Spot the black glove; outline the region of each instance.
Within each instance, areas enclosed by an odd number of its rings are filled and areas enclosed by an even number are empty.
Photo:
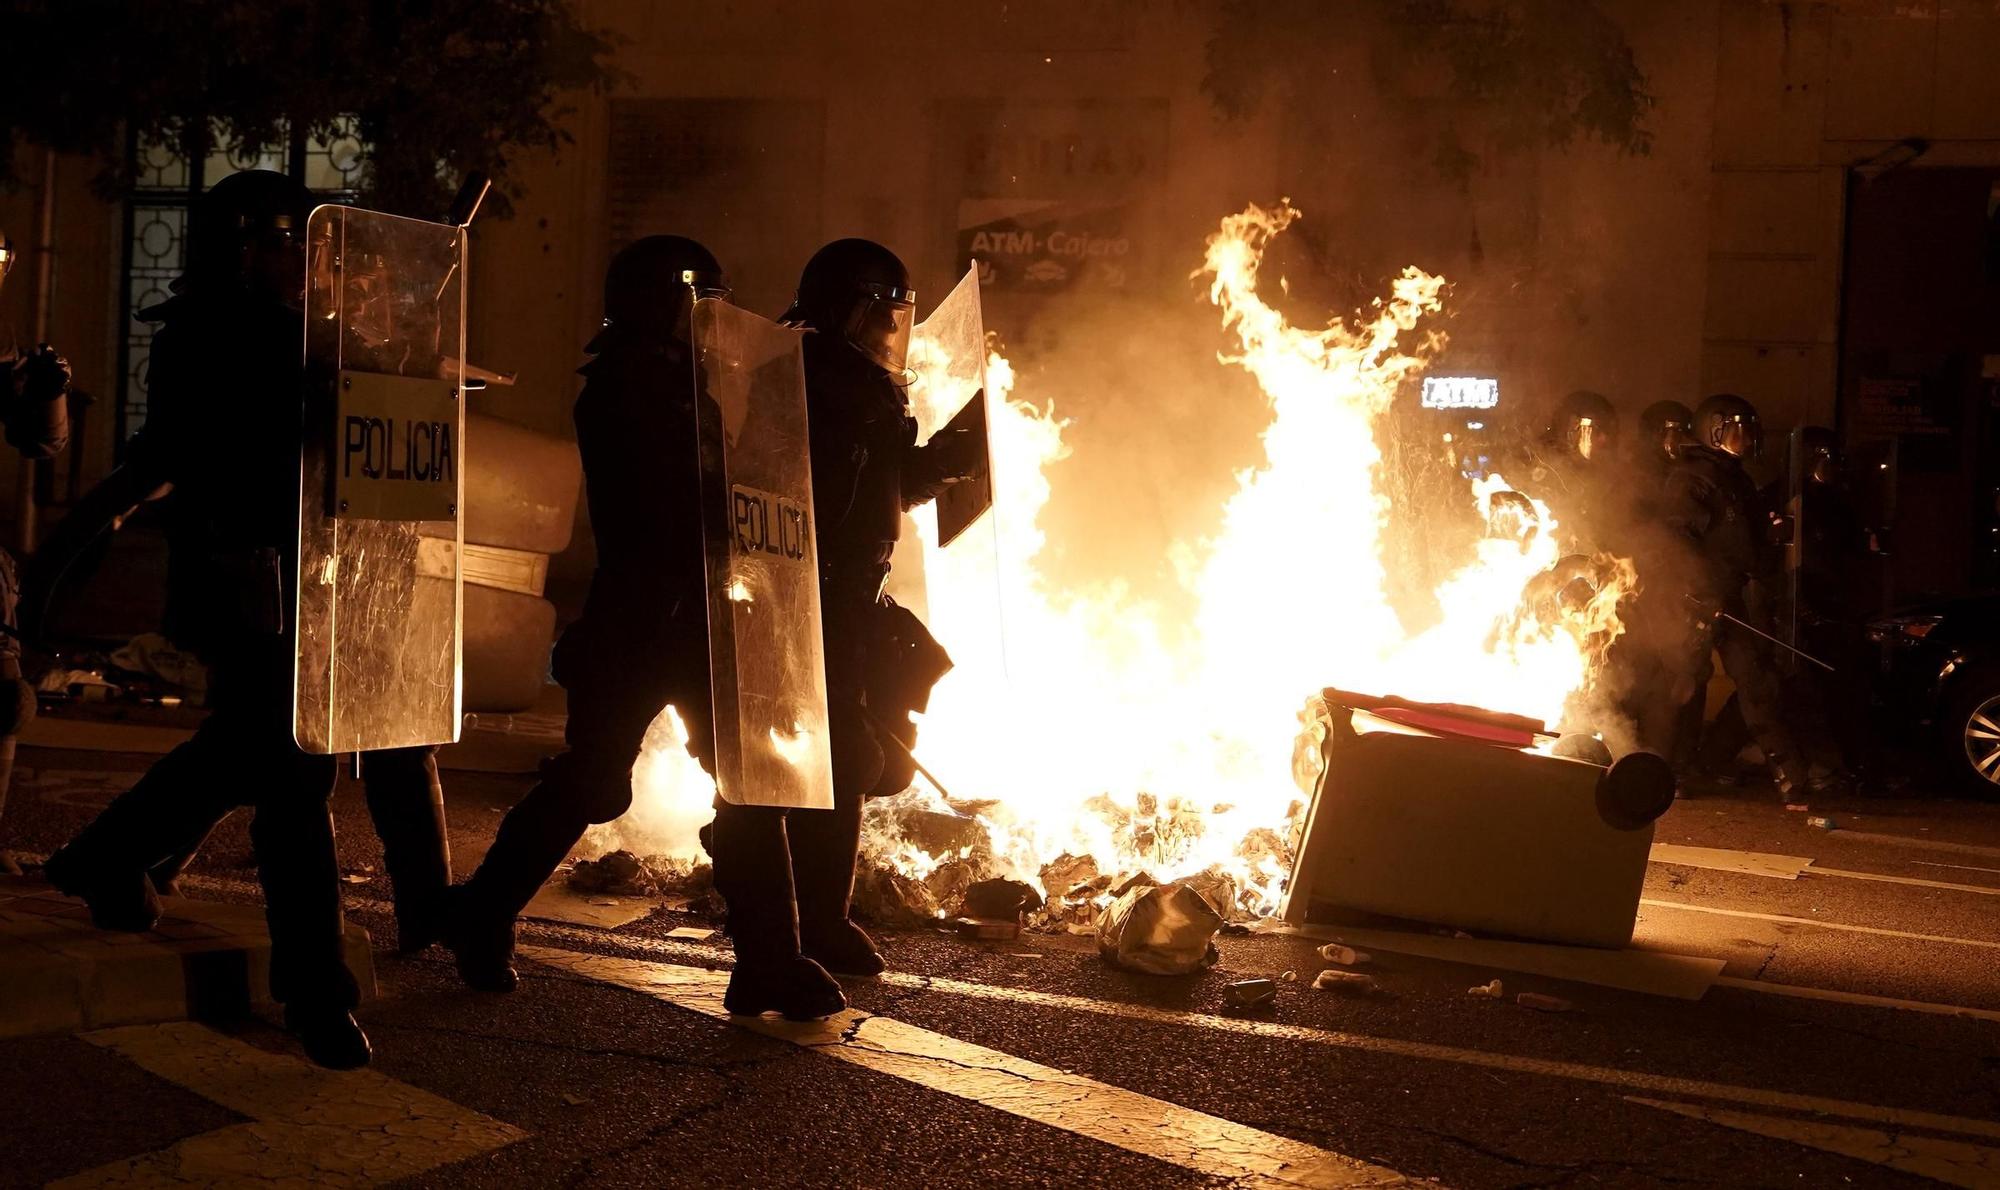
[[[24,357],[19,366],[22,374],[22,397],[28,401],[52,401],[61,397],[67,390],[72,378],[72,370],[68,361],[47,344],[43,344]]]
[[[950,482],[963,482],[983,477],[986,473],[989,465],[986,436],[981,427],[942,430],[930,440],[930,448],[937,451],[938,473]]]

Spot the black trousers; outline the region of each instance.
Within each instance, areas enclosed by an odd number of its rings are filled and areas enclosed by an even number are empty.
[[[512,919],[521,912],[591,825],[613,821],[628,809],[632,801],[631,768],[640,753],[647,729],[667,705],[674,704],[688,727],[691,751],[708,766],[709,704],[706,637],[690,627],[644,646],[592,648],[592,642],[618,640],[604,625],[583,620],[567,631],[555,650],[555,676],[569,693],[564,752],[542,764],[540,782],[503,818],[492,847],[466,884],[467,910],[482,917]]]
[[[329,800],[337,777],[337,756],[304,754],[293,741],[291,683],[293,646],[288,636],[242,638],[203,652],[210,669],[209,715],[192,738],[156,762],[132,789],[119,797],[65,848],[79,869],[118,874],[142,874],[168,858],[192,851],[215,821],[235,808],[249,806],[256,812],[251,828],[272,943],[271,986],[274,997],[287,1004],[348,1010],[358,1002],[358,988],[344,960],[344,917]]]
[[[451,882],[451,865],[441,782],[438,775],[435,744],[360,753],[360,767],[368,812],[384,850],[384,865],[391,883],[396,919],[407,940],[411,933],[428,934],[442,913],[444,896]],[[189,832],[199,831],[194,845],[151,868],[153,883],[163,889],[180,876],[213,829],[235,808],[217,803],[189,803],[190,816],[202,811],[211,815],[205,824],[188,823]]]

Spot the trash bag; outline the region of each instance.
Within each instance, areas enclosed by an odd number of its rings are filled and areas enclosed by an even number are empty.
[[[1099,922],[1098,938],[1100,955],[1113,965],[1149,974],[1174,975],[1196,972],[1217,962],[1220,955],[1212,940],[1224,922],[1204,896],[1184,885],[1132,887],[1116,901]]]

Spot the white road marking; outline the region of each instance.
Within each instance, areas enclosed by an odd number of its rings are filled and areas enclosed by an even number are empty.
[[[1649,862],[1747,874],[1779,879],[1793,880],[1813,862],[1811,858],[1726,849],[1655,843],[1650,849]]]
[[[1663,899],[1643,898],[1641,906],[1679,910],[1697,913],[1798,925],[1836,931],[2000,950],[2000,942],[1912,932],[1788,915],[1705,906]]]
[[[1877,1008],[1995,1021],[2000,1021],[2000,1011],[1935,1002],[1910,1000],[1872,994],[1725,976],[1716,978],[1715,985],[1764,994],[1858,1005]]]
[[[1745,980],[1717,975],[1713,985],[1772,995],[1829,1000],[1891,1010],[1991,1019],[1994,1011],[1936,1002],[1906,1000],[1757,980]],[[561,940],[581,945],[599,945],[609,942],[628,948],[703,964],[723,959],[727,953],[720,945],[703,946],[632,935],[608,934],[604,931],[536,922],[526,926],[538,938]],[[186,886],[255,894],[258,886],[248,882],[209,877],[183,877]],[[962,981],[939,980],[891,972],[881,978],[888,983],[950,991]],[[350,909],[389,914],[394,907],[387,901],[349,896],[347,903]],[[1018,990],[967,983],[964,988],[982,988],[1007,996]],[[1256,1024],[1228,1018],[1206,1018],[1222,1025]],[[1017,992],[1024,997],[1041,993]],[[1721,914],[1739,911],[1712,910]],[[1080,1004],[1097,1004],[1079,999]],[[1868,927],[1849,927],[1860,931]]]
[[[1843,827],[1838,833],[1842,839],[1927,850],[1982,856],[2000,859],[2000,847],[1924,838],[1890,833],[1850,830]]]
[[[1894,1107],[1559,1060],[1489,1052],[1439,1044],[1296,1026],[1275,1022],[1166,1009],[943,978],[889,972],[878,981],[891,986],[1160,1024],[1186,1027],[1428,1061],[1439,1061],[1506,1072],[1564,1079],[1681,1098],[1703,1098],[1779,1110],[1811,1112],[1902,1127],[1914,1127],[2000,1139],[2000,1122]],[[540,947],[523,947],[523,953],[544,951],[559,955],[576,953]],[[720,979],[723,974],[698,968],[711,978]]]
[[[191,1137],[166,1149],[101,1166],[51,1184],[51,1190],[128,1186],[372,1186],[495,1150],[527,1136],[521,1130],[374,1071],[329,1072],[292,1056],[266,1051],[191,1022],[104,1029],[79,1035],[84,1040],[116,1052],[151,1072],[253,1120]]]
[[[2000,897],[2000,886],[1994,886],[1956,883],[1849,870],[1820,868],[1815,866],[1806,869],[1804,874],[1830,876],[1842,878],[1963,892]]]
[[[2000,1149],[1966,1142],[1854,1127],[1815,1120],[1763,1115],[1629,1096],[1626,1101],[1730,1128],[1826,1151],[1956,1186],[1988,1189],[2000,1184]]]
[[[806,1023],[732,1016],[721,1006],[728,974],[706,969],[529,946],[520,948],[525,957],[605,983],[625,987],[694,1011],[943,1093],[1210,1176],[1237,1179],[1245,1186],[1286,1187],[1409,1186],[1414,1181],[1395,1171],[887,1018],[850,1010],[826,1021]]]

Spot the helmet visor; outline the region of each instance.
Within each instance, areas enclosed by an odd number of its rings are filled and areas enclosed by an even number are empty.
[[[1577,417],[1572,432],[1572,445],[1577,455],[1586,460],[1597,460],[1608,454],[1610,445],[1609,427],[1590,417]]]
[[[5,281],[15,262],[15,254],[11,247],[0,241],[0,286],[4,285]]]
[[[1718,418],[1710,430],[1711,444],[1716,448],[1741,458],[1755,459],[1761,456],[1762,442],[1761,424],[1755,418],[1737,415]]]
[[[915,300],[913,291],[895,286],[871,287],[854,306],[842,335],[848,343],[868,358],[892,373],[902,373],[906,368],[909,343],[914,323]]]
[[[730,300],[732,291],[720,273],[691,269],[682,271],[680,280],[691,288],[696,299],[711,299]]]

